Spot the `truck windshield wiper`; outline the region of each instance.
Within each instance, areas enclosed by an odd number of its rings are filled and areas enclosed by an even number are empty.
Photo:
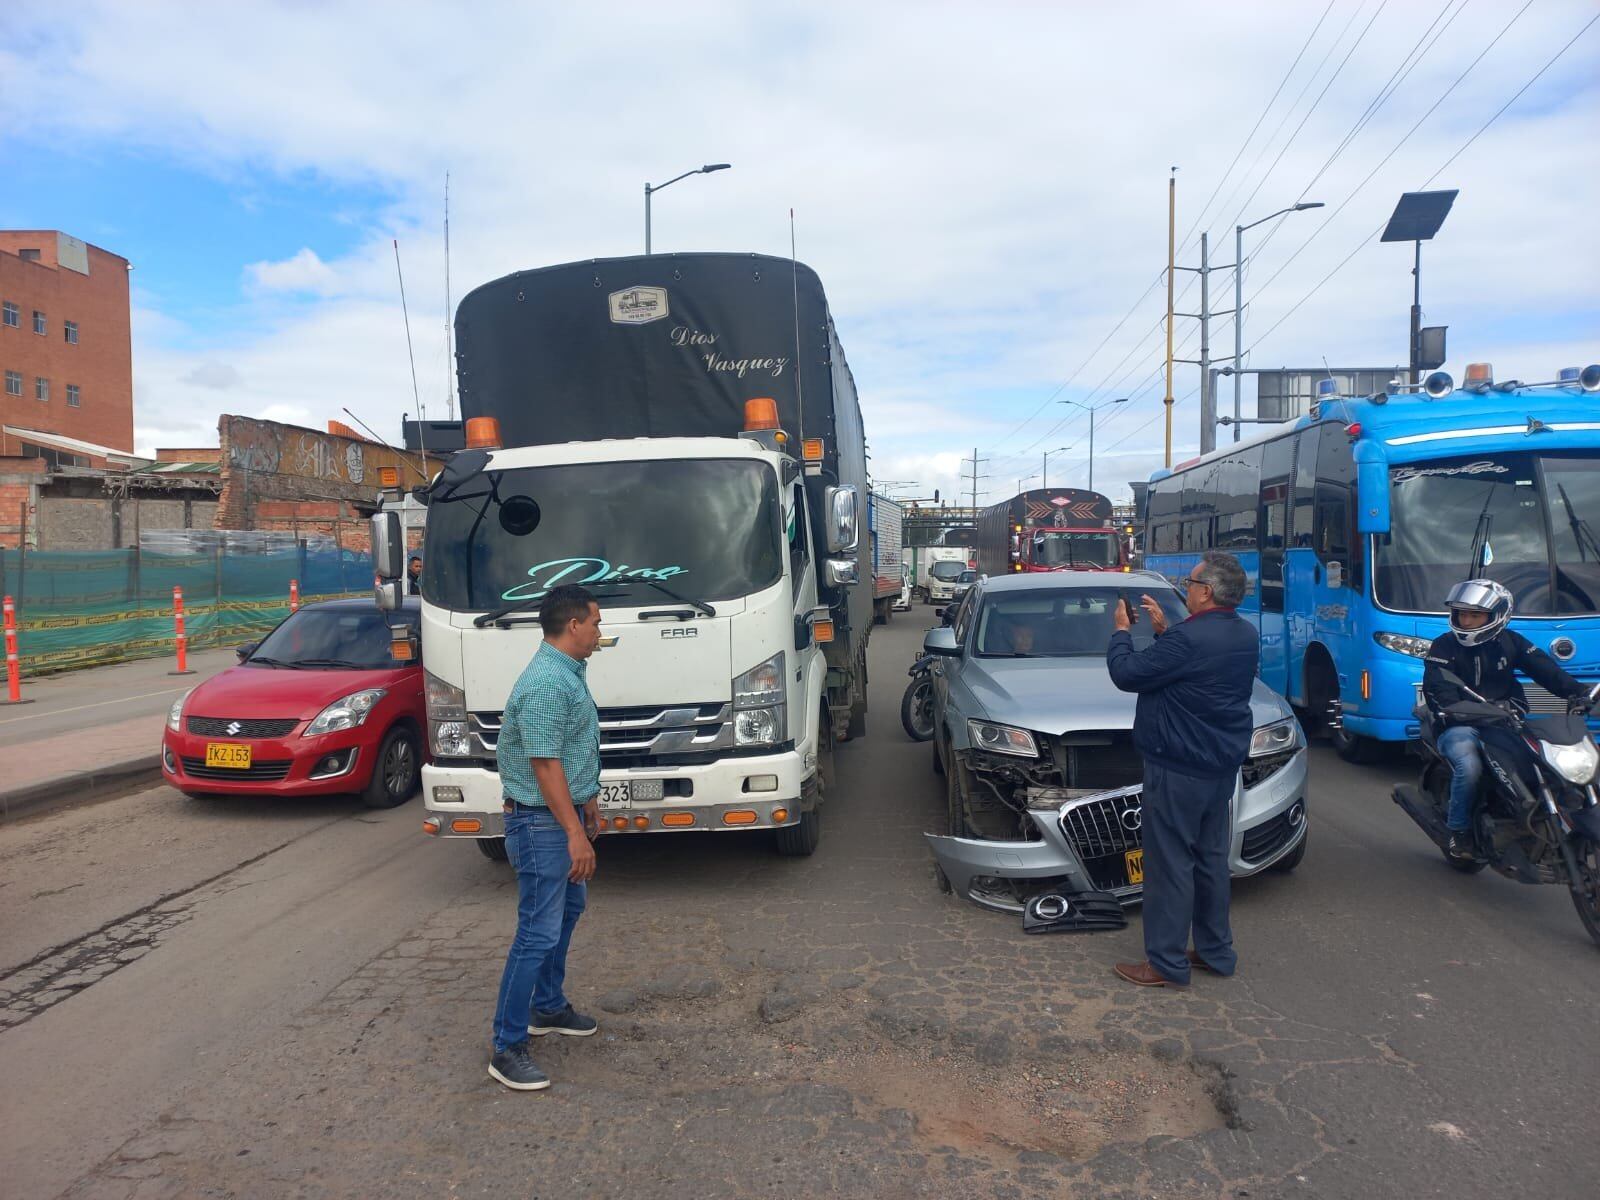
[[[545,597],[541,595],[537,597],[524,599],[515,603],[480,615],[474,618],[473,622],[474,626],[480,628],[499,621],[513,614],[537,608]]]
[[[631,577],[619,578],[606,581],[608,585],[617,585],[642,582],[654,588],[675,601],[689,606],[713,618],[716,614],[715,608],[707,602],[683,596],[658,580],[636,576]]]

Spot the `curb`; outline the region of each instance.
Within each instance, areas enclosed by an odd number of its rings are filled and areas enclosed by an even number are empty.
[[[157,752],[87,770],[71,772],[20,787],[0,790],[0,821],[8,821],[80,800],[100,798],[144,782],[157,782],[161,777],[160,756]]]

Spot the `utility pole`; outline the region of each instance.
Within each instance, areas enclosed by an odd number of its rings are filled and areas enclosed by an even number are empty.
[[[988,459],[979,458],[978,448],[974,447],[973,457],[969,460],[963,460],[964,465],[969,461],[971,465],[970,478],[971,506],[975,513],[977,509],[978,483],[979,478],[989,478],[978,473],[980,464]]]
[[[1195,360],[1179,359],[1175,361],[1198,365],[1201,377],[1200,450],[1203,455],[1216,449],[1216,378],[1218,371],[1211,366],[1209,327],[1212,317],[1227,314],[1231,309],[1218,313],[1210,308],[1209,275],[1217,270],[1227,268],[1212,265],[1209,260],[1209,233],[1201,234],[1200,249],[1201,259],[1199,268],[1177,267],[1178,270],[1192,271],[1199,276],[1201,288],[1200,312],[1196,313],[1180,313],[1175,316],[1198,319],[1200,326],[1200,343],[1199,358]]]
[[[1170,469],[1172,465],[1172,428],[1174,400],[1173,391],[1173,370],[1174,336],[1173,322],[1175,265],[1175,173],[1178,167],[1173,167],[1169,182],[1169,246],[1167,282],[1166,354],[1164,407],[1165,415],[1165,466]]]

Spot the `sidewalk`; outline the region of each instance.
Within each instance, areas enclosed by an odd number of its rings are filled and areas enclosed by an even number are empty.
[[[189,689],[234,664],[236,657],[231,648],[199,652],[188,656],[193,675],[169,675],[176,663],[170,659],[144,660],[63,674],[25,682],[21,694],[30,703],[12,706],[0,700],[0,821],[159,776],[159,748],[165,717],[171,703]]]

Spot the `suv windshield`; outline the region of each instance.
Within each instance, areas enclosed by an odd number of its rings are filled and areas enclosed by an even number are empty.
[[[581,584],[596,592],[602,607],[671,604],[651,580],[696,601],[727,600],[768,588],[781,577],[783,533],[776,475],[765,463],[747,460],[661,460],[564,465],[497,471],[466,481],[455,494],[429,505],[423,591],[430,601],[459,611],[490,610],[520,602],[535,602],[558,584]]]
[[[341,606],[323,608],[309,607],[291,615],[259,644],[246,663],[263,660],[289,667],[304,665],[334,669],[392,669],[399,666],[391,656],[390,613],[362,606]],[[394,613],[394,624],[418,625],[418,615],[414,612]]]
[[[1034,534],[1034,563],[1048,567],[1075,566],[1105,567],[1118,565],[1118,548],[1115,534],[1110,533],[1090,532],[1043,532]]]
[[[992,595],[984,604],[975,625],[975,653],[980,657],[1065,657],[1104,656],[1114,627],[1113,610],[1118,600],[1127,599],[1138,617],[1131,631],[1135,647],[1142,650],[1154,640],[1148,615],[1139,608],[1142,595],[1148,594],[1155,598],[1172,626],[1189,615],[1177,592],[1169,586],[1150,587],[1089,587],[1007,592]]]
[[[928,570],[933,579],[943,582],[955,582],[967,568],[964,562],[957,560],[942,560],[932,564]]]
[[[1517,615],[1546,615],[1600,612],[1600,547],[1595,538],[1600,522],[1600,468],[1592,454],[1503,454],[1397,466],[1391,470],[1391,533],[1377,539],[1374,579],[1376,600],[1385,607],[1398,611],[1439,612],[1452,585],[1478,575],[1499,581],[1512,592]]]

